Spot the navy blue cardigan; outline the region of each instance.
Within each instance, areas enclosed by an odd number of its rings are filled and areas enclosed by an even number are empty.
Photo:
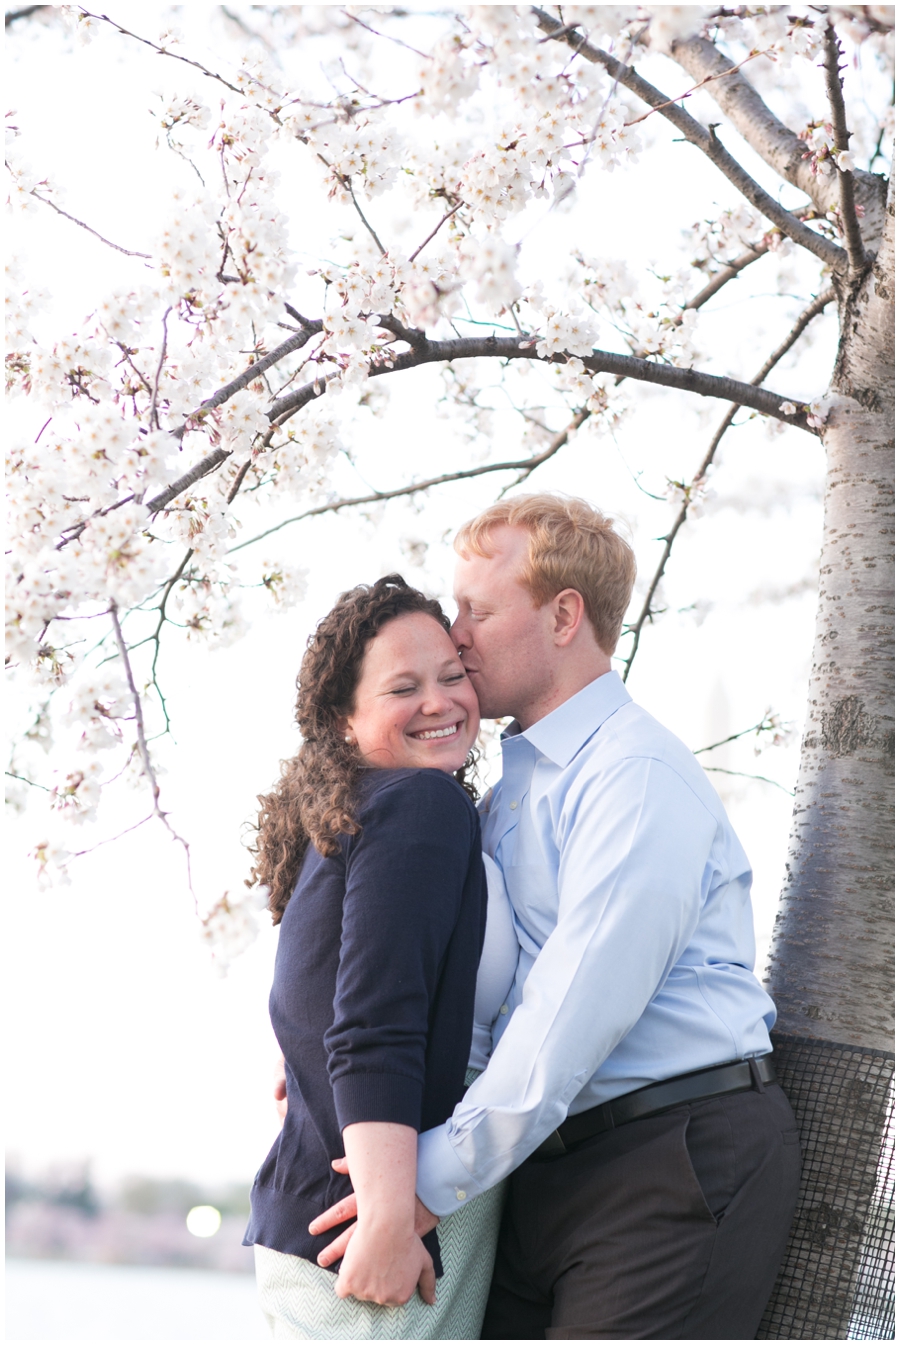
[[[315,1238],[308,1233],[309,1221],[351,1192],[350,1180],[331,1169],[331,1160],[343,1154],[342,1127],[360,1121],[396,1122],[424,1131],[447,1120],[462,1095],[472,1033],[475,980],[483,941],[487,901],[479,821],[471,800],[449,774],[433,769],[369,770],[361,778],[357,817],[362,829],[356,836],[340,836],[340,854],[325,858],[310,844],[281,924],[269,1013],[285,1059],[288,1107],[284,1126],[257,1175],[251,1193],[251,1217],[244,1240],[314,1261],[339,1230]],[[437,1241],[432,1233],[426,1241],[439,1269]]]

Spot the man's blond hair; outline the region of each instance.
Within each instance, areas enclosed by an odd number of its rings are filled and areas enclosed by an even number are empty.
[[[615,650],[636,577],[635,557],[629,544],[614,530],[613,522],[582,499],[546,493],[515,497],[498,502],[462,526],[454,540],[455,551],[463,557],[473,554],[487,558],[494,554],[490,533],[499,526],[522,527],[529,535],[528,559],[520,579],[539,607],[565,589],[574,589],[583,597],[586,613],[601,648],[611,656]]]

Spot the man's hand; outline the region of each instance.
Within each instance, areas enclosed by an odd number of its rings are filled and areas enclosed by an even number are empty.
[[[282,1054],[277,1059],[274,1070],[274,1095],[277,1114],[283,1124],[287,1111],[287,1099],[285,1065],[284,1058]]]
[[[434,1304],[436,1280],[432,1259],[419,1237],[412,1233],[400,1242],[394,1229],[382,1230],[375,1224],[361,1226],[355,1224],[356,1234],[349,1242],[335,1286],[338,1298],[354,1297],[361,1300],[392,1306],[403,1306],[418,1289],[426,1304]]]
[[[309,1224],[309,1232],[316,1237],[348,1220],[356,1220],[358,1212],[356,1194],[352,1193],[328,1209]],[[343,1257],[356,1228],[355,1222],[326,1247],[319,1255],[317,1259],[319,1265],[327,1268]],[[420,1239],[440,1223],[439,1216],[434,1215],[416,1196],[415,1205],[415,1234]],[[343,1157],[332,1162],[333,1170],[349,1176],[348,1158]]]

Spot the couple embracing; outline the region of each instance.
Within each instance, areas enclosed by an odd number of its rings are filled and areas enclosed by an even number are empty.
[[[778,1269],[796,1200],[800,1166],[795,1121],[771,1067],[772,1003],[755,978],[749,864],[716,794],[691,752],[631,700],[611,662],[635,577],[634,555],[606,518],[581,500],[535,494],[499,503],[463,527],[456,539],[455,621],[396,574],[345,593],[312,635],[298,678],[297,719],[304,742],[261,807],[256,870],[281,929],[269,1010],[285,1061],[285,1124],[255,1180],[246,1243],[255,1246],[261,1303],[276,1339],[753,1339]],[[476,809],[469,774],[479,718],[505,718],[502,777]]]

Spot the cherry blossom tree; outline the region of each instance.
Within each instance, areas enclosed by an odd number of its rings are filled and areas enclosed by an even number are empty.
[[[160,755],[171,726],[162,662],[171,640],[223,645],[246,634],[257,595],[284,610],[301,599],[315,557],[298,544],[299,565],[267,558],[268,537],[316,517],[421,502],[468,480],[492,494],[524,483],[586,434],[606,443],[652,389],[667,389],[670,407],[721,403],[721,415],[689,472],[670,470],[664,485],[675,515],[658,544],[639,539],[643,578],[619,646],[626,679],[664,608],[662,583],[676,546],[711,497],[710,480],[732,426],[755,417],[788,439],[820,442],[827,466],[818,619],[788,868],[769,974],[785,1033],[851,1047],[887,1050],[890,1030],[891,612],[893,349],[892,6],[533,6],[495,5],[428,11],[414,7],[260,6],[214,9],[203,41],[178,31],[190,8],[169,10],[165,32],[144,30],[141,6],[100,14],[80,5],[9,10],[5,22],[26,61],[52,45],[77,62],[83,43],[155,59],[168,84],[153,106],[160,150],[178,170],[155,237],[142,245],[66,205],[65,187],[30,156],[28,127],[10,115],[7,162],[10,205],[20,219],[55,212],[70,230],[72,254],[88,234],[118,268],[76,332],[47,329],[53,305],[34,269],[9,268],[7,378],[10,401],[7,664],[30,713],[15,734],[6,777],[13,793],[47,800],[47,831],[34,851],[44,879],[63,876],[79,847],[50,824],[92,821],[103,798],[129,785],[147,802],[137,825],[156,820],[190,854],[160,783]],[[627,211],[637,177],[660,154],[703,166],[705,188],[658,198],[655,210],[682,215],[684,244],[677,266],[643,275],[592,247],[590,208],[602,181],[608,208]],[[390,400],[402,404],[415,378],[459,429],[457,458],[383,488],[347,489],[355,446]],[[709,318],[716,304],[765,269],[791,313],[760,366],[747,368],[740,330],[723,350]],[[852,1210],[837,1188],[825,1193],[853,1233],[835,1281],[830,1334],[844,1334],[871,1204],[871,1181]],[[224,898],[204,914],[204,935],[223,963],[254,935],[254,894]],[[496,452],[487,423],[499,398],[522,423],[520,451]],[[312,213],[332,222],[329,258],[306,253],[296,231]],[[812,347],[822,376],[816,395],[802,394],[789,358]],[[874,1179],[882,1113],[876,1106],[862,1167]],[[768,713],[748,733],[778,740],[783,726]],[[409,539],[413,564],[426,542]]]
[[[155,109],[163,148],[189,167],[150,254],[105,236],[103,221],[71,217],[58,184],[29,163],[27,135],[13,122],[7,162],[12,209],[59,215],[133,261],[133,283],[106,292],[80,332],[48,341],[34,336],[42,298],[37,276],[11,273],[7,378],[28,427],[9,448],[8,665],[36,691],[30,728],[16,740],[8,772],[14,788],[45,788],[52,813],[75,822],[94,817],[103,792],[130,781],[147,793],[148,813],[176,834],[158,782],[154,740],[169,727],[159,655],[170,637],[226,642],[245,632],[237,552],[258,544],[257,584],[282,608],[303,595],[305,567],[265,563],[261,509],[293,507],[274,527],[425,492],[468,477],[520,484],[580,433],[613,429],[645,383],[722,403],[723,417],[689,477],[668,481],[676,516],[623,635],[626,678],[659,606],[660,583],[682,527],[701,508],[720,444],[740,410],[823,442],[828,468],[819,622],[790,863],[773,972],[784,1021],[794,1028],[825,1020],[838,1040],[882,1042],[886,1028],[883,961],[888,824],[889,555],[893,203],[886,184],[890,134],[886,72],[878,108],[867,107],[857,67],[860,52],[888,72],[890,7],[602,7],[471,6],[433,16],[387,9],[259,6],[218,15],[218,63],[198,58],[173,27],[159,36],[87,8],[31,6],[7,14],[7,27],[66,25],[74,45],[105,39],[159,54],[175,91]],[[537,213],[564,220],[591,175],[625,173],[661,126],[720,174],[732,204],[707,221],[708,202],[688,202],[682,269],[644,284],[584,243],[525,271],[517,226]],[[359,413],[403,392],[403,372],[430,365],[443,371],[442,396],[477,424],[484,380],[503,382],[532,435],[522,455],[458,464],[389,489],[342,494],[335,474]],[[735,378],[703,343],[703,308],[754,264],[777,256],[807,294],[761,368]],[[289,234],[293,207],[275,166],[300,161],[319,173],[319,209],[335,213],[336,258],[303,275]],[[828,307],[839,315],[832,381],[809,400],[775,369]],[[232,899],[209,916],[208,937],[249,938],[250,914]],[[46,841],[35,852],[45,875],[64,868],[75,846]],[[41,771],[41,748],[54,738],[51,778]],[[817,948],[814,976],[798,948]]]

